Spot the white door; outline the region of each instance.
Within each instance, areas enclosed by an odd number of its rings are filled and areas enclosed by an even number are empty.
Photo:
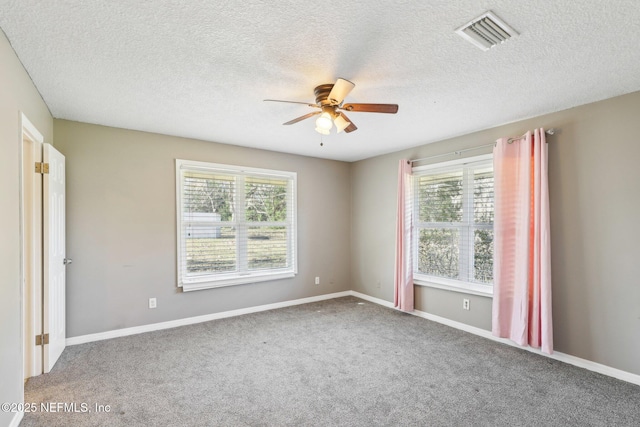
[[[43,229],[44,267],[43,300],[43,332],[49,336],[48,344],[44,344],[44,354],[43,365],[45,373],[49,373],[65,348],[66,331],[65,312],[65,281],[66,277],[65,224],[65,157],[46,142],[43,146],[43,162],[49,165],[49,172],[43,175],[43,211],[44,225]]]

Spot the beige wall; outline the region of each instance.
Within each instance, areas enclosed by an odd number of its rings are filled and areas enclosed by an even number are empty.
[[[20,153],[21,149],[20,132],[20,112],[24,113],[42,134],[47,142],[51,143],[53,134],[53,120],[47,108],[15,54],[4,34],[0,30],[0,272],[0,402],[21,402],[23,397],[21,311],[20,260],[20,237],[19,233],[20,215]],[[0,411],[0,425],[8,425],[14,414]]]
[[[67,270],[67,333],[70,337],[272,303],[342,291],[350,289],[350,165],[345,163],[173,137],[60,120],[55,120],[56,147],[67,157],[67,255],[75,261]],[[176,286],[176,233],[175,158],[298,172],[298,235],[299,275],[290,279],[182,293]],[[149,297],[157,297],[158,309],[148,309]],[[314,285],[314,276],[321,276],[321,285]]]
[[[398,160],[402,158],[419,158],[490,143],[500,137],[517,135],[537,127],[561,129],[559,133],[549,138],[549,166],[554,333],[556,350],[640,375],[640,245],[640,228],[637,224],[640,201],[638,186],[640,179],[640,92],[631,94],[407,150],[352,163],[352,283],[355,290],[393,302],[394,235],[396,188]],[[416,287],[416,308],[437,315],[485,329],[491,329],[491,299],[424,287]],[[462,310],[462,298],[471,298],[471,311]],[[484,154],[486,150],[463,153],[469,156]]]

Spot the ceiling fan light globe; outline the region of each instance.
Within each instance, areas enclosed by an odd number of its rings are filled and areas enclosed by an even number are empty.
[[[328,135],[330,129],[332,128],[333,124],[332,118],[330,114],[324,111],[316,121],[316,130],[321,129],[326,130]]]
[[[316,127],[315,130],[319,133],[323,135],[329,135],[330,133],[330,131],[329,130],[318,127]]]

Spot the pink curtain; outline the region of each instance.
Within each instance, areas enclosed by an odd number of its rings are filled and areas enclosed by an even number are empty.
[[[396,240],[395,274],[394,285],[395,294],[394,301],[395,307],[403,311],[413,311],[414,307],[413,267],[411,250],[412,208],[411,204],[412,196],[412,168],[410,162],[406,159],[402,159],[399,163]]]
[[[494,285],[492,331],[495,336],[511,339],[520,345],[540,348],[550,355],[553,351],[552,315],[551,302],[550,235],[547,160],[547,148],[544,129],[536,129],[533,133],[529,132],[522,138],[509,143],[507,138],[498,139],[493,155],[494,163],[495,216],[494,223]]]

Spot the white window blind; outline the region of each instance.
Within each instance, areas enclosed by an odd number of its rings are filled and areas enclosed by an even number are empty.
[[[178,222],[178,283],[185,291],[293,277],[297,273],[296,244],[296,173],[178,160],[176,161]]]
[[[490,293],[493,280],[493,170],[492,160],[468,161],[464,163],[450,164],[439,167],[414,168],[414,229],[412,247],[414,262],[414,279],[418,282],[433,283]]]

